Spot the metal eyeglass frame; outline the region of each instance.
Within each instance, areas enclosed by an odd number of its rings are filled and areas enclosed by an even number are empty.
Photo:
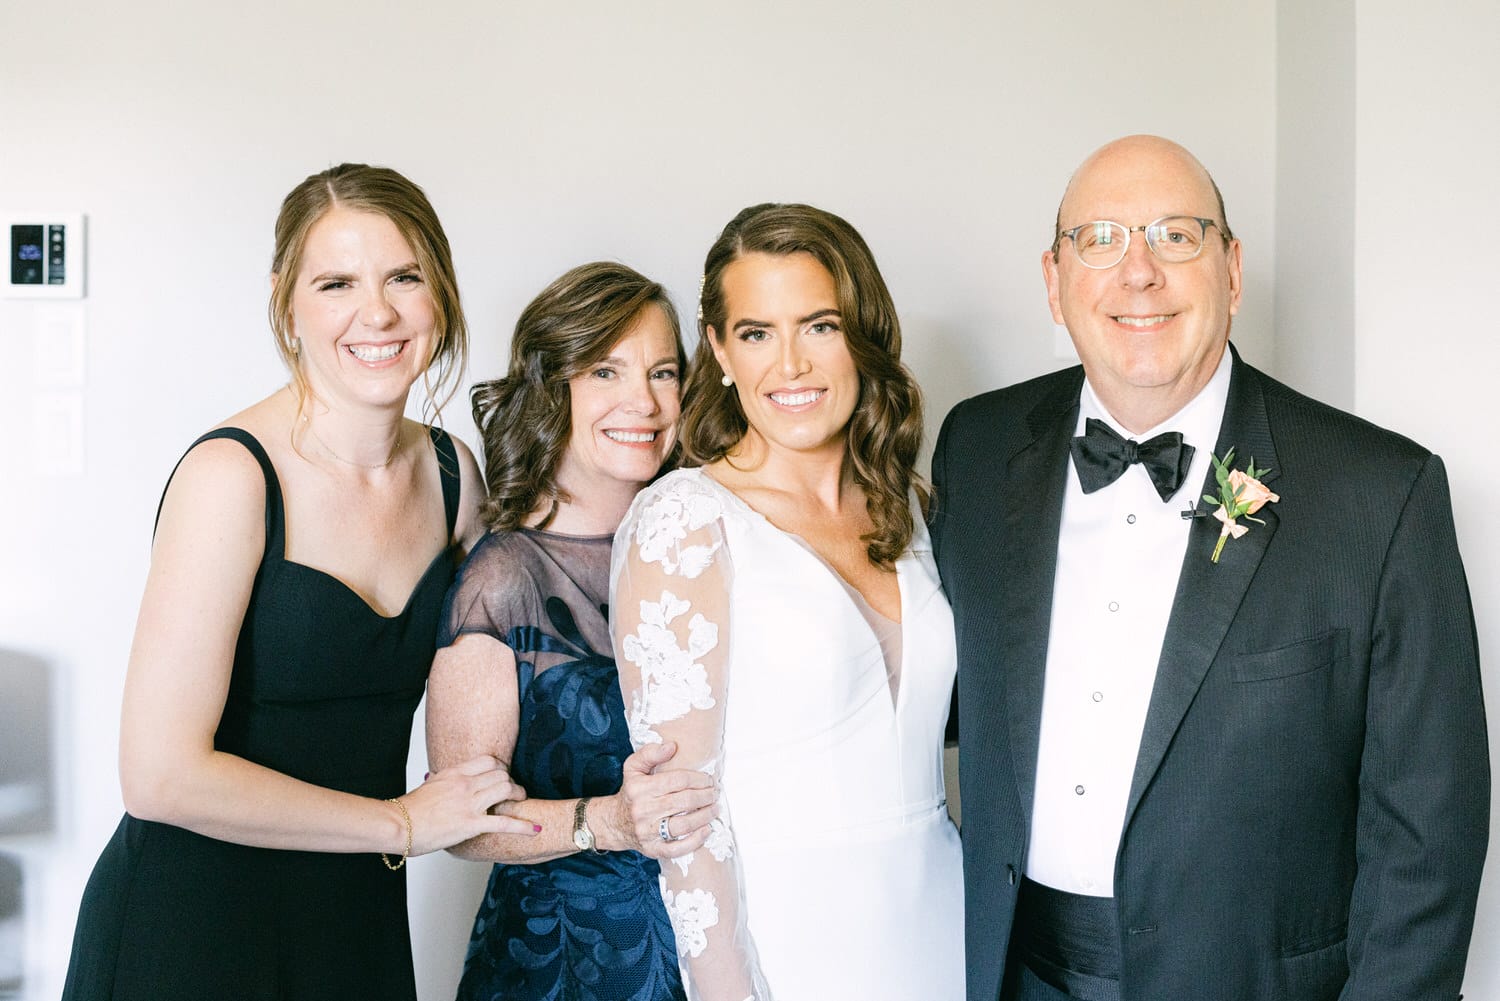
[[[1059,233],[1053,249],[1054,256],[1062,240],[1065,236],[1074,247],[1075,257],[1082,265],[1093,270],[1107,270],[1116,266],[1123,261],[1128,253],[1132,236],[1136,231],[1145,233],[1148,247],[1154,256],[1166,263],[1186,263],[1199,257],[1206,243],[1207,228],[1212,226],[1223,235],[1223,229],[1212,219],[1176,213],[1160,217],[1145,225],[1129,227],[1112,220],[1092,220]],[[1150,235],[1150,231],[1168,219],[1187,218],[1199,222],[1202,231],[1197,251],[1190,257],[1179,260],[1171,260],[1162,256]],[[1126,232],[1126,237],[1118,259],[1106,265],[1089,264],[1078,251],[1075,235],[1081,229],[1101,223],[1118,227]]]

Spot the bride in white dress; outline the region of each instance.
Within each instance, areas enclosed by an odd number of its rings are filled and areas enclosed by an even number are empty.
[[[894,307],[865,242],[843,219],[803,205],[763,205],[747,209],[728,224],[706,259],[697,355],[685,393],[682,441],[693,467],[670,474],[639,494],[615,538],[611,591],[612,629],[633,744],[676,742],[672,767],[700,769],[717,777],[720,813],[703,848],[663,866],[661,882],[690,998],[703,1001],[955,1001],[963,997],[963,897],[959,840],[945,809],[941,745],[956,666],[952,618],[935,570],[919,500],[925,493],[913,468],[922,433],[917,385],[899,361],[900,335]],[[659,836],[678,836],[665,816]]]

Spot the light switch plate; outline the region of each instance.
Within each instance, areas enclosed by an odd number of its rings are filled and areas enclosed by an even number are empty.
[[[78,212],[0,211],[0,246],[6,257],[0,294],[7,298],[81,298],[85,293],[86,234],[84,215]]]

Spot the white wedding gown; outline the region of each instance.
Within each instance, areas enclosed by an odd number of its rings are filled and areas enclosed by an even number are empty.
[[[662,863],[662,889],[692,1001],[958,1001],[964,995],[962,874],[959,840],[945,809],[941,746],[956,662],[952,620],[920,517],[909,552],[897,562],[902,624],[884,622],[807,544],[777,528],[699,468],[671,473],[639,494],[616,535],[611,576],[612,631],[633,744],[673,740],[680,746],[673,766],[702,768],[720,782],[720,812],[706,846],[684,859]]]

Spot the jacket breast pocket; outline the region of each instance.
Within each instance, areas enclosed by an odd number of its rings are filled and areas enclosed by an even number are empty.
[[[1236,683],[1251,683],[1298,676],[1323,669],[1348,657],[1348,631],[1343,628],[1336,628],[1317,636],[1265,651],[1236,654],[1230,661],[1231,677]]]

